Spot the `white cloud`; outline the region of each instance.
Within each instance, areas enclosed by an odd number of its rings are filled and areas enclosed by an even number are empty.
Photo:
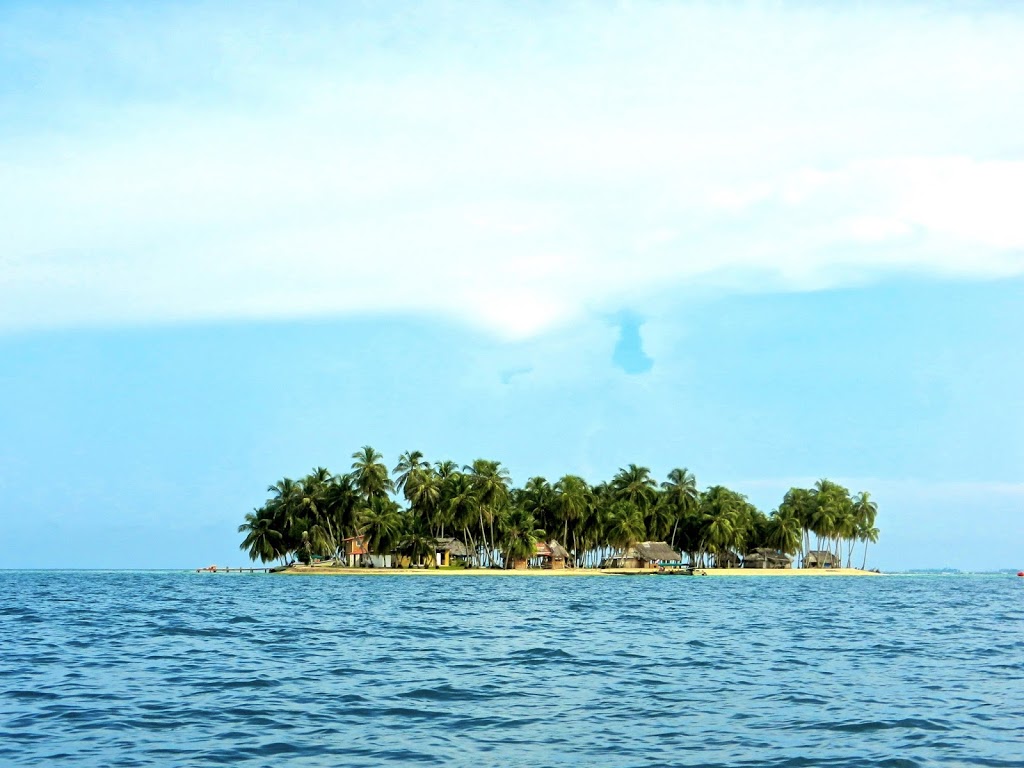
[[[402,311],[444,314],[509,337],[526,337],[646,294],[701,280],[802,290],[904,270],[982,279],[1024,273],[1024,220],[1014,208],[1024,193],[1018,129],[1024,121],[1024,19],[1018,14],[917,13],[911,10],[775,10],[640,6],[555,12],[542,19],[486,6],[456,19],[426,10],[413,19],[223,18],[201,7],[166,25],[159,19],[103,20],[92,37],[49,38],[45,24],[18,18],[8,42],[26,68],[35,62],[41,40],[50,69],[74,79],[74,90],[46,81],[33,90],[2,88],[4,112],[37,110],[48,127],[15,122],[0,132],[0,329],[221,318]],[[89,53],[104,62],[92,78],[75,70]]]

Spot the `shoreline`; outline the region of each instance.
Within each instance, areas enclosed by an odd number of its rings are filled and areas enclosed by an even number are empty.
[[[388,576],[421,577],[429,576],[450,577],[548,577],[552,578],[577,577],[680,575],[685,574],[659,574],[655,569],[564,569],[558,570],[542,569],[510,570],[477,568],[471,569],[426,569],[357,568],[324,566],[292,566],[276,575],[304,576]],[[857,569],[755,569],[733,568],[726,569],[706,568],[695,571],[694,577],[844,577],[879,576],[883,574]]]

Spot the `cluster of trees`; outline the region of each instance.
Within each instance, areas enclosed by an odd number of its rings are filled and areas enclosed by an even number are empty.
[[[609,481],[593,484],[576,475],[565,475],[553,483],[542,477],[531,477],[522,488],[513,486],[508,470],[496,461],[480,459],[461,467],[451,461],[427,462],[420,451],[405,452],[390,472],[377,451],[367,445],[354,454],[350,472],[338,475],[320,467],[300,480],[285,478],[268,488],[271,495],[263,506],[248,513],[238,532],[246,534],[240,548],[263,563],[297,557],[307,561],[314,555],[343,556],[345,538],[361,535],[368,551],[377,554],[403,553],[417,563],[433,559],[437,538],[458,537],[469,549],[474,566],[498,567],[532,557],[539,539],[558,539],[569,551],[576,567],[597,566],[603,559],[643,541],[666,541],[700,566],[729,552],[741,554],[761,547],[792,556],[823,548],[850,566],[856,542],[864,543],[864,568],[868,543],[877,541],[876,505],[865,491],[853,498],[846,488],[823,478],[812,489],[791,488],[777,509],[766,515],[735,491],[719,485],[699,491],[694,476],[686,469],[673,469],[660,484],[647,468],[629,464]]]

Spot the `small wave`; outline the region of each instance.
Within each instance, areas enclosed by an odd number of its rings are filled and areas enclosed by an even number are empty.
[[[918,718],[904,718],[895,720],[876,720],[821,724],[815,724],[813,728],[823,728],[829,730],[853,733],[861,733],[897,729],[905,729],[931,731],[947,731],[949,726],[935,721]]]

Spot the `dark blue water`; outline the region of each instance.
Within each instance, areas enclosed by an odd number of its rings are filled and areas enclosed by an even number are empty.
[[[305,577],[119,572],[0,572],[0,766],[333,766],[361,765],[702,766],[1024,766],[1024,580],[1008,576],[854,579]]]

